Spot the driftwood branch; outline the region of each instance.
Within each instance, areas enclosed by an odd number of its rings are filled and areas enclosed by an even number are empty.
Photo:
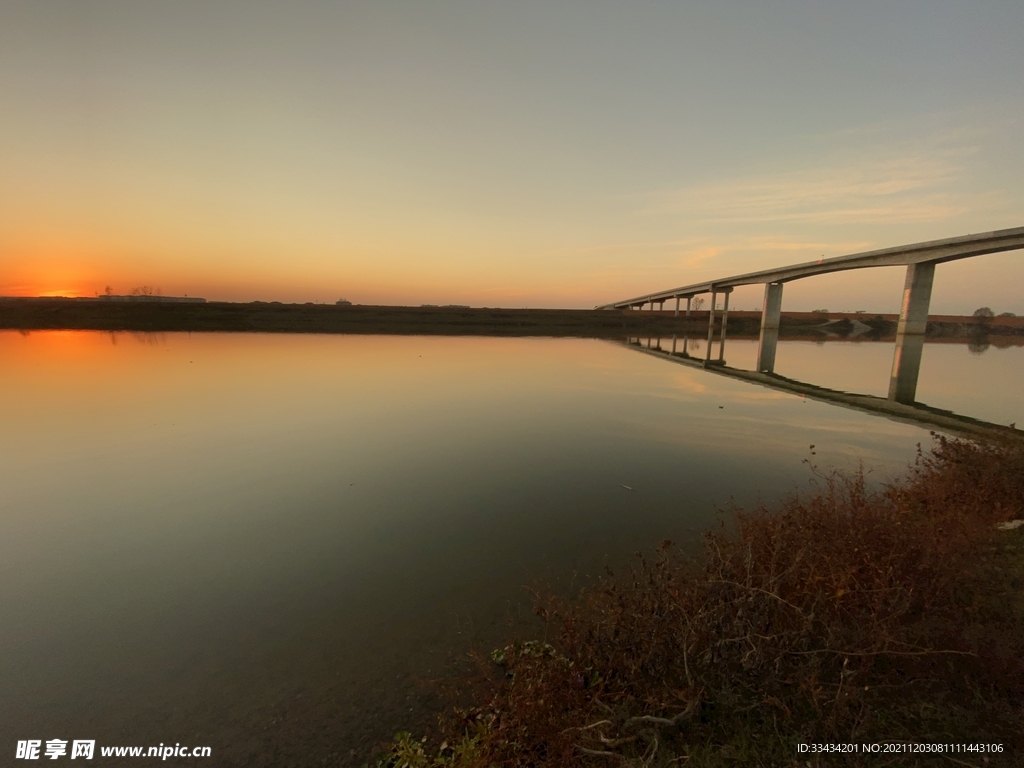
[[[609,757],[623,759],[621,754],[605,750],[595,750],[586,748],[579,745],[576,745],[579,750],[585,754],[594,756]]]
[[[578,727],[571,727],[566,729],[562,731],[564,733],[575,730],[580,732],[592,729],[598,727],[602,725],[610,725],[612,724],[610,720],[605,719],[593,723],[586,726]]]
[[[633,736],[625,737],[614,739],[609,739],[602,736],[598,738],[600,742],[610,749],[625,745],[626,744],[635,742],[639,737],[635,735]]]
[[[660,727],[674,727],[691,718],[698,711],[700,702],[700,697],[699,695],[690,701],[686,708],[671,718],[667,718],[650,715],[639,716],[630,718],[624,722],[623,728],[628,728],[643,725],[652,725]]]

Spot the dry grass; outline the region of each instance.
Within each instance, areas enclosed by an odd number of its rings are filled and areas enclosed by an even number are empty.
[[[708,533],[701,557],[683,559],[667,541],[652,558],[642,558],[629,573],[611,574],[571,602],[547,598],[538,609],[551,643],[515,643],[498,652],[477,693],[478,705],[445,718],[446,742],[441,750],[405,738],[384,762],[398,765],[518,766],[807,765],[795,748],[799,742],[998,742],[1007,752],[989,758],[997,765],[1024,758],[1024,615],[1020,598],[1023,556],[1018,549],[1024,531],[997,532],[996,523],[1021,516],[1024,509],[1024,450],[1018,444],[982,445],[938,437],[931,452],[920,455],[905,477],[883,488],[871,489],[862,474],[821,473],[814,491],[794,496],[777,507],[738,512],[734,526]],[[915,764],[914,758],[843,757],[834,759],[841,766]],[[983,765],[982,756],[957,755],[964,765]],[[827,759],[811,758],[810,765],[830,765]]]

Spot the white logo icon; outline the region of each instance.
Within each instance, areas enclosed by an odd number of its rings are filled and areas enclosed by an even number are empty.
[[[95,744],[95,740],[74,740],[72,745],[71,760],[80,757],[87,759],[93,759]]]

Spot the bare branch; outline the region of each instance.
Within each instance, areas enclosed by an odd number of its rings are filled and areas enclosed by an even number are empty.
[[[594,750],[583,747],[580,745],[576,745],[579,750],[584,753],[592,756],[613,757],[622,760],[623,756],[617,753],[605,750]]]

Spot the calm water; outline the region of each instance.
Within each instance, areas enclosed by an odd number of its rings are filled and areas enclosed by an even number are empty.
[[[905,467],[927,430],[672,365],[615,344],[596,340],[196,334],[136,335],[80,332],[0,333],[0,750],[13,750],[16,739],[95,738],[99,744],[199,744],[212,746],[216,764],[304,764],[332,756],[362,760],[367,745],[425,719],[433,678],[474,643],[486,649],[530,611],[520,585],[542,578],[566,588],[603,566],[668,537],[687,545],[716,520],[715,506],[772,499],[808,477],[802,461],[815,443],[819,463],[851,466],[861,460],[881,477]],[[935,344],[925,348],[918,400],[989,421],[1024,423],[1019,383],[1024,367],[1024,347],[990,348],[979,354],[960,344]],[[776,372],[824,386],[885,395],[892,356],[891,344],[781,342]],[[757,342],[732,340],[725,355],[730,365],[752,367]]]

